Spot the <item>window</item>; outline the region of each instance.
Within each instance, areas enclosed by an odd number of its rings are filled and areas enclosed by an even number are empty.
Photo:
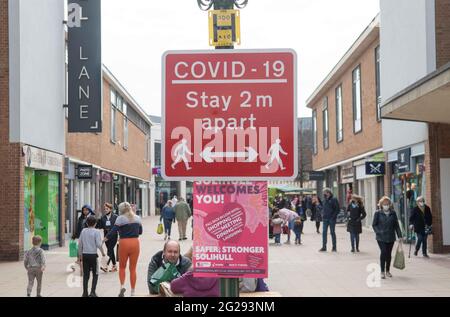
[[[343,141],[343,104],[342,89],[342,85],[338,86],[340,87],[337,87],[335,92],[336,98],[336,139],[338,143]]]
[[[124,117],[124,131],[123,136],[124,138],[123,143],[123,147],[124,149],[128,149],[128,119],[125,115]]]
[[[313,153],[316,154],[318,153],[317,140],[317,112],[315,109],[313,112]]]
[[[154,158],[155,166],[161,166],[161,143],[159,143],[155,142],[155,150],[154,154],[155,156]]]
[[[127,114],[127,111],[128,107],[126,102],[124,100],[123,105],[123,109],[122,111],[126,117]]]
[[[123,111],[123,98],[119,95],[117,93],[117,102],[116,106],[118,110]]]
[[[329,116],[328,109],[328,97],[325,97],[323,103],[322,111],[323,117],[323,145],[324,149],[328,149],[329,145],[329,138],[328,140],[329,134],[329,119],[328,114]]]
[[[353,72],[353,104],[354,132],[355,134],[360,132],[362,129],[362,106],[361,97],[362,99],[361,92],[361,73],[360,66],[358,66]]]
[[[115,91],[111,86],[110,88],[111,110],[111,123],[110,127],[111,131],[110,130],[111,138],[111,142],[115,143],[116,141],[116,110],[117,96]]]
[[[375,69],[376,77],[376,105],[377,117],[377,121],[381,121],[381,98],[380,77],[380,46],[379,46],[375,48],[375,65],[376,71]]]
[[[111,95],[110,93],[111,105],[115,107],[116,107],[116,94],[113,88],[111,87],[110,86]]]
[[[147,135],[146,144],[146,161],[149,162],[150,162],[151,158],[151,139],[150,135]]]
[[[111,109],[111,140],[114,144],[116,141],[116,109],[112,104]]]

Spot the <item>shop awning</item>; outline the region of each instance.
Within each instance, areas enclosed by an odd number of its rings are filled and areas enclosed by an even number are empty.
[[[287,185],[270,185],[269,188],[277,189],[277,190],[281,191],[286,194],[299,194],[305,191],[311,191],[311,189],[305,189],[297,187],[295,187]]]
[[[393,97],[384,104],[381,110],[382,118],[387,119],[395,119],[411,121],[415,121],[450,124],[450,62],[438,70],[432,73]]]

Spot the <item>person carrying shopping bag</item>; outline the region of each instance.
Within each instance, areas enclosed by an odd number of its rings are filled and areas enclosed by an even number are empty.
[[[380,199],[379,204],[380,209],[375,212],[372,226],[376,234],[376,239],[380,249],[380,255],[381,277],[384,280],[386,276],[392,278],[392,274],[390,273],[390,269],[392,254],[392,250],[397,236],[400,243],[402,236],[397,215],[393,207],[391,200],[386,196],[385,196]]]

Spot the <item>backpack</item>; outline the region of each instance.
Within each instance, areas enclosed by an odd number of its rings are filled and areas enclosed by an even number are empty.
[[[268,292],[269,290],[269,289],[263,278],[257,278],[257,283],[255,291],[258,292]]]

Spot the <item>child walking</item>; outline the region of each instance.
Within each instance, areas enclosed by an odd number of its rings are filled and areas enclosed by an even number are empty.
[[[273,218],[271,219],[273,227],[273,233],[275,240],[275,245],[281,245],[281,241],[282,225],[283,221],[280,217],[278,213],[274,213]]]
[[[96,293],[96,289],[98,278],[98,257],[97,250],[100,250],[103,257],[105,256],[102,246],[102,239],[100,231],[95,228],[97,222],[95,216],[89,216],[86,221],[88,227],[82,230],[79,240],[79,255],[81,259],[83,270],[83,293],[82,297],[97,297]],[[93,278],[92,285],[90,294],[88,296],[88,284],[90,276],[92,270]]]
[[[303,228],[303,223],[300,217],[299,217],[294,220],[294,232],[296,237],[295,240],[295,244],[299,245],[303,244],[301,242],[301,236]]]
[[[33,246],[30,250],[26,252],[24,259],[24,266],[28,273],[28,279],[27,296],[30,298],[33,287],[35,278],[37,281],[37,297],[41,297],[42,278],[45,267],[45,258],[43,250],[41,249],[42,237],[37,235],[32,238],[32,242]]]

